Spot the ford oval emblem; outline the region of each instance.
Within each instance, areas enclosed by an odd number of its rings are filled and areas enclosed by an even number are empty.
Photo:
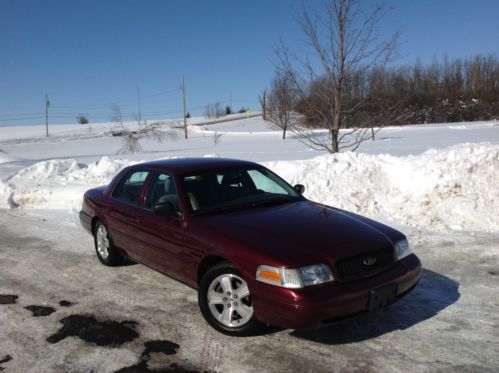
[[[370,257],[368,257],[363,260],[362,263],[367,266],[371,266],[375,264],[377,260],[376,257],[372,256]]]

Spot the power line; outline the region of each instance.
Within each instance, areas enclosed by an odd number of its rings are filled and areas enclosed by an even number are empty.
[[[74,117],[80,114],[83,114],[87,116],[98,117],[112,116],[112,112],[89,112],[85,113],[77,112],[58,112],[52,111],[50,112],[54,114],[50,116],[53,117]],[[141,112],[142,116],[146,115],[165,114],[175,112],[181,113],[182,111],[183,110],[171,111],[175,109],[172,108],[171,110],[167,109],[166,110],[154,111],[145,111],[141,110]],[[131,114],[137,114],[135,111],[131,110]]]
[[[35,117],[18,118],[4,119],[0,119],[0,121],[4,122],[7,121],[12,121],[25,120],[38,119],[42,119],[45,117],[41,116],[37,116]]]
[[[73,114],[77,115],[88,111],[83,109],[79,110],[75,109],[58,107],[54,106],[51,112],[61,114]],[[181,99],[177,98],[168,100],[162,100],[144,101],[141,95],[141,107],[148,106],[149,104],[162,103],[173,102],[177,102]],[[132,107],[137,106],[137,99],[135,99],[135,102],[119,105],[117,106],[124,107]],[[104,110],[104,108],[95,108],[98,110]],[[96,113],[104,113],[100,111]],[[107,114],[111,112],[109,111]]]
[[[12,121],[36,119],[43,119],[45,113],[32,113],[28,114],[16,114],[0,115],[0,121]],[[50,117],[59,119],[70,118],[75,118],[77,115],[82,114],[81,111],[56,111],[52,105],[51,107],[51,113]],[[144,116],[164,115],[173,114],[181,114],[184,110],[170,110],[157,111],[142,111],[140,115]],[[90,111],[83,114],[89,117],[106,118],[110,117],[113,113],[109,112],[94,112]],[[197,106],[186,106],[186,111],[191,111],[204,109],[207,105],[201,105]],[[226,103],[227,101],[218,100],[217,102]],[[137,103],[136,102],[131,105],[136,107]],[[142,96],[141,98],[141,105],[142,103]],[[130,116],[127,113],[126,116]]]
[[[0,115],[0,117],[8,117],[25,116],[41,115],[45,114],[41,112],[37,113],[33,113],[21,114],[10,114]]]
[[[107,104],[84,105],[78,106],[58,106],[54,105],[51,109],[58,110],[74,110],[79,112],[84,111],[95,108],[98,109],[102,109],[113,106],[118,103],[116,101],[115,103]],[[160,103],[171,102],[175,102],[179,101],[179,98],[175,98],[164,100],[144,100],[141,95],[141,104],[145,104],[145,105],[149,104]],[[135,106],[137,105],[137,98],[132,101],[125,103],[120,103],[118,106],[122,107]]]
[[[119,104],[130,103],[130,105],[133,105],[137,103],[137,97],[132,99],[116,100],[111,102],[103,103],[88,104],[80,105],[56,105],[52,107],[57,108],[83,108],[88,107],[105,106],[109,106],[115,104]],[[167,90],[169,91],[164,91],[156,93],[150,95],[142,96],[141,99],[145,99],[160,96],[179,91],[178,87],[177,89]]]
[[[167,114],[181,114],[183,110],[177,110],[175,111],[170,111],[148,112],[141,112],[141,117],[143,118],[146,116],[169,115]],[[98,118],[109,117],[112,115],[108,114],[100,114],[90,113],[86,115],[90,118]],[[76,115],[69,114],[63,115],[57,114],[53,114],[55,115],[51,115],[51,118],[57,118],[59,119],[64,118],[75,118]],[[131,113],[129,114],[123,114],[124,117],[132,117],[130,118],[136,117],[136,113]],[[42,118],[44,117],[39,117]]]
[[[82,113],[86,116],[94,119],[99,118],[110,118],[112,112],[96,111],[91,111],[99,107],[106,106],[109,107],[114,104],[121,103],[120,106],[136,106],[138,97],[134,99],[120,100],[113,103],[107,103],[80,105],[53,105],[50,102],[51,114],[51,118],[62,119],[71,119]],[[181,87],[144,96],[140,96],[140,107],[155,103],[178,102],[182,100],[182,96],[168,99],[150,100],[146,100],[173,92],[182,92],[183,86]],[[32,120],[45,118],[48,123],[48,105],[45,113],[30,113],[8,114],[0,115],[0,122]],[[185,111],[194,111],[206,108],[206,104],[195,106],[186,106],[180,110],[150,111],[144,111],[140,110],[140,117],[166,115],[181,114]],[[259,103],[251,100],[246,100],[230,97],[230,100],[209,100],[212,102],[219,102],[223,104],[237,102],[246,104]],[[134,114],[126,115],[132,119]]]

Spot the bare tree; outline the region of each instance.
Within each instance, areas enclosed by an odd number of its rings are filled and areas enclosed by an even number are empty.
[[[139,116],[135,116],[136,127],[132,130],[123,123],[123,118],[120,107],[116,105],[111,106],[112,114],[111,120],[119,124],[121,129],[113,134],[123,137],[122,138],[122,145],[116,154],[122,154],[131,153],[135,154],[143,150],[140,144],[140,140],[145,139],[152,139],[160,143],[167,140],[175,140],[178,136],[179,123],[170,121],[166,122],[155,121],[149,123],[145,120],[141,120]]]
[[[327,0],[324,4],[324,10],[319,13],[304,8],[297,20],[301,26],[309,51],[299,54],[312,57],[300,58],[282,44],[276,51],[282,68],[290,77],[296,90],[300,96],[299,106],[306,119],[314,118],[315,126],[328,129],[329,137],[322,136],[301,125],[296,130],[311,147],[326,149],[333,154],[341,149],[356,149],[361,142],[371,137],[371,129],[366,127],[348,128],[350,119],[366,105],[365,100],[352,94],[356,75],[363,77],[367,71],[386,64],[392,59],[399,36],[396,32],[389,40],[380,41],[377,34],[379,23],[386,10],[383,6],[362,3],[358,0]],[[372,6],[367,12],[362,8]],[[342,128],[348,129],[339,133]]]
[[[267,113],[268,119],[283,131],[282,138],[286,139],[286,133],[291,123],[292,115],[298,100],[298,95],[293,83],[292,77],[288,71],[275,70],[267,103]]]
[[[213,135],[213,139],[215,147],[220,142],[221,138],[224,134],[222,133],[217,132],[219,131],[215,131]]]
[[[203,112],[205,118],[211,119],[215,117],[213,111],[213,109],[212,104],[207,104],[205,107],[204,114]]]
[[[206,105],[205,107],[204,116],[210,119],[215,118],[219,118],[225,115],[226,112],[219,101],[215,103],[211,103]]]

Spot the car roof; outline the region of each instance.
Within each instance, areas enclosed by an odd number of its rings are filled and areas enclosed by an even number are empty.
[[[181,174],[208,169],[243,166],[259,166],[256,163],[248,161],[228,158],[206,157],[199,157],[195,158],[178,158],[152,161],[136,164],[130,167],[133,168],[140,168],[147,167],[171,172],[177,174]]]

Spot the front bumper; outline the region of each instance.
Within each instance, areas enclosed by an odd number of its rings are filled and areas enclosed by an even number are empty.
[[[313,327],[352,315],[367,311],[369,303],[369,291],[393,284],[397,285],[397,298],[401,297],[414,288],[421,276],[422,270],[421,264],[416,255],[412,254],[398,262],[395,266],[381,273],[366,278],[344,283],[338,282],[333,282],[317,286],[313,286],[301,289],[286,289],[262,283],[255,284],[256,289],[252,291],[253,308],[258,319],[269,324],[292,329],[304,329]]]

